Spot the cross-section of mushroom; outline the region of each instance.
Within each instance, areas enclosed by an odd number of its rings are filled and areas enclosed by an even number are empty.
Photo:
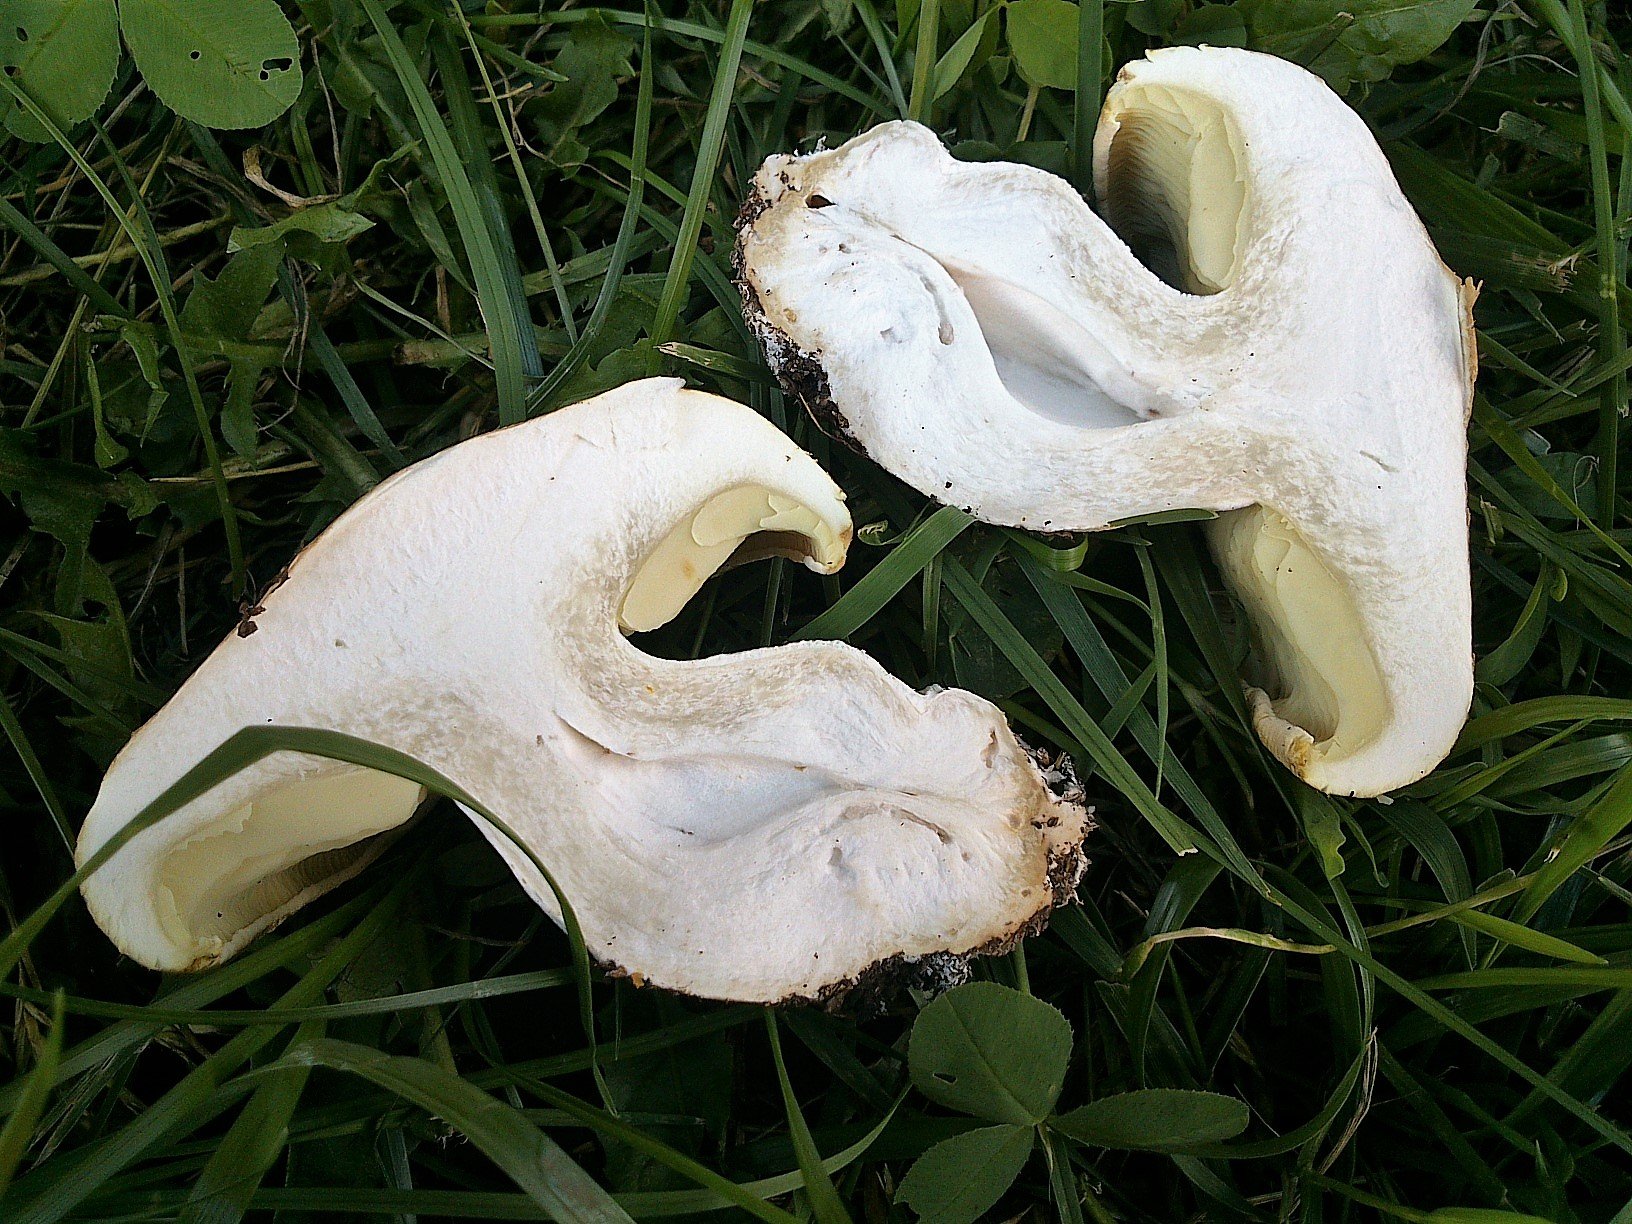
[[[966,692],[915,693],[844,643],[810,642],[683,662],[648,656],[621,632],[665,623],[734,552],[782,552],[823,573],[842,566],[852,530],[841,492],[809,456],[747,407],[651,379],[450,449],[381,484],[299,555],[246,636],[229,636],[113,762],[79,841],[82,860],[237,728],[268,724],[341,730],[403,752],[438,770],[508,824],[551,871],[578,915],[591,955],[647,982],[703,996],[754,1001],[833,996],[880,965],[999,949],[1040,924],[1080,875],[1085,810],[1055,793],[994,706]],[[423,799],[418,787],[390,776],[294,753],[274,753],[132,839],[83,888],[93,916],[125,952],[155,969],[199,968],[231,956],[256,934],[360,869]],[[500,832],[483,828],[531,896],[558,918],[548,882]]]
[[[1172,48],[1126,67],[1110,92],[1095,139],[1095,176],[1108,224],[1062,179],[1018,164],[959,164],[923,126],[887,123],[831,151],[771,158],[759,172],[741,219],[738,264],[748,314],[775,369],[819,419],[921,491],[993,522],[1045,531],[1096,530],[1128,518],[1185,507],[1226,512],[1208,526],[1214,551],[1254,630],[1248,688],[1258,735],[1308,783],[1337,794],[1374,795],[1419,779],[1448,752],[1466,713],[1472,689],[1464,434],[1474,369],[1469,288],[1444,267],[1365,124],[1315,76],[1276,58],[1233,49]]]

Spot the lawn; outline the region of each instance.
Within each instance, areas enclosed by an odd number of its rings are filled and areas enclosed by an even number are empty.
[[[597,7],[488,0],[0,0],[0,436],[0,727],[3,1050],[0,1215],[5,1220],[602,1220],[683,1215],[774,1220],[1386,1221],[1632,1223],[1632,463],[1624,454],[1632,314],[1632,20],[1618,0],[1013,0],[698,0]],[[297,550],[384,477],[455,443],[656,373],[750,404],[808,449],[846,491],[858,531],[846,569],[826,579],[779,559],[726,571],[642,647],[681,660],[821,636],[848,640],[912,686],[961,686],[996,701],[1028,742],[1072,755],[1098,822],[1075,906],[941,1000],[905,989],[844,1013],[708,1003],[605,978],[527,897],[472,824],[443,799],[360,875],[214,970],[162,977],[118,955],[72,887],[74,837],[114,753],[260,601]],[[1249,45],[1312,67],[1366,119],[1450,268],[1478,281],[1479,382],[1468,433],[1476,688],[1467,728],[1436,772],[1380,801],[1331,798],[1294,781],[1254,737],[1237,677],[1248,639],[1193,521],[1139,521],[1088,536],[1040,536],[968,522],[824,435],[767,371],[732,282],[733,222],[762,159],[910,116],[934,127],[960,159],[1026,161],[1088,186],[1086,143],[1116,67],[1173,42]],[[989,1059],[990,1091],[946,1092],[937,1065]]]

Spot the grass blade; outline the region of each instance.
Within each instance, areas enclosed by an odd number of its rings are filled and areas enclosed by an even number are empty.
[[[1564,842],[1536,874],[1515,907],[1515,917],[1522,923],[1532,917],[1552,894],[1572,875],[1601,852],[1605,846],[1632,822],[1632,765],[1622,768],[1594,804],[1572,824]]]
[[[1198,847],[1194,832],[1164,807],[1016,628],[955,558],[942,556],[945,584],[1014,666],[1019,669],[1117,790],[1128,798],[1176,854],[1193,853]],[[1243,860],[1239,866],[1249,875],[1257,874]]]
[[[655,347],[674,339],[674,328],[690,284],[692,264],[724,143],[726,123],[731,111],[747,32],[754,7],[753,0],[732,0],[713,88],[698,145],[696,163],[663,289],[649,334]]]
[[[267,1173],[287,1145],[290,1120],[305,1088],[310,1068],[300,1065],[273,1068],[240,1112],[199,1175],[180,1214],[179,1224],[238,1224]],[[321,1038],[321,1024],[307,1023],[294,1035],[297,1045]]]
[[[944,506],[912,528],[889,553],[836,602],[793,635],[793,640],[848,639],[865,625],[952,542],[976,521],[956,507]]]
[[[427,151],[451,206],[476,288],[478,305],[489,336],[501,424],[514,424],[526,418],[526,373],[538,360],[518,268],[502,261],[500,248],[448,128],[394,25],[386,16],[378,0],[358,0],[373,26],[413,110]]]
[[[54,1084],[62,1047],[65,1019],[63,996],[59,991],[54,1001],[50,1026],[36,1057],[35,1065],[23,1082],[22,1089],[0,1133],[0,1200],[4,1197],[29,1146]]]
[[[436,1065],[421,1059],[389,1055],[371,1048],[328,1038],[319,1038],[298,1044],[285,1056],[282,1066],[320,1066],[360,1076],[440,1117],[462,1133],[509,1176],[539,1206],[551,1212],[555,1219],[573,1224],[633,1224],[630,1216],[550,1137],[526,1120],[519,1111]]]
[[[822,1162],[789,1080],[783,1057],[776,1016],[772,1010],[766,1010],[763,1015],[794,1148],[812,1210],[819,1224],[851,1224],[850,1217],[843,1205]]]

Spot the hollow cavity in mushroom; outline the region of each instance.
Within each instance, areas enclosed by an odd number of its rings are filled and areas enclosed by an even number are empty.
[[[1391,704],[1359,610],[1350,592],[1284,516],[1261,505],[1221,515],[1208,525],[1213,549],[1227,580],[1248,611],[1255,651],[1248,677],[1257,684],[1253,696],[1255,727],[1278,755],[1307,771],[1312,757],[1347,756],[1366,750],[1384,730],[1391,719]]]
[[[1211,295],[1230,287],[1239,271],[1248,207],[1243,151],[1226,111],[1215,101],[1179,88],[1133,86],[1123,91],[1116,114],[1118,126],[1110,146],[1106,209],[1109,220],[1145,263],[1167,282],[1192,294]],[[979,267],[932,255],[962,292],[975,317],[1004,388],[1019,402],[1047,419],[1082,428],[1115,428],[1188,410],[1133,379],[1095,333],[1037,292]]]
[[[427,794],[415,783],[373,770],[351,770],[339,775],[289,783],[211,821],[160,855],[153,874],[160,921],[178,945],[196,948],[200,959],[213,960],[236,942],[245,930],[261,930],[311,897],[355,875],[385,848],[385,834],[407,822]]]
[[[1159,414],[1115,368],[1114,361],[1095,335],[1035,292],[981,269],[944,258],[938,261],[960,290],[971,309],[1004,388],[1022,405],[1050,420],[1085,429],[1114,428],[1147,419]],[[1129,406],[1129,401],[1146,401],[1143,411]]]
[[[1108,219],[1141,258],[1165,281],[1194,294],[1213,294],[1230,287],[1239,271],[1248,206],[1243,150],[1228,114],[1216,101],[1184,89],[1134,84],[1121,91],[1109,153],[1109,176],[1104,204]]]
[[[1129,85],[1118,96],[1105,191],[1106,216],[1136,255],[1169,284],[1195,296],[1210,296],[1231,287],[1239,273],[1250,213],[1244,145],[1223,105],[1192,91],[1155,85]],[[1006,393],[1043,418],[1081,429],[1111,429],[1191,411],[1194,401],[1137,375],[1094,328],[1013,274],[1017,271],[958,256],[903,225],[889,233],[935,263],[965,300]],[[926,277],[922,286],[939,308],[938,341],[949,346],[958,334],[941,285]],[[829,209],[835,201],[817,192],[804,199],[820,198]]]
[[[847,543],[816,511],[762,486],[748,485],[718,493],[672,529],[641,564],[623,600],[618,619],[627,632],[646,632],[672,621],[713,573],[725,565],[778,555],[801,560],[820,572],[833,573],[843,564]]]

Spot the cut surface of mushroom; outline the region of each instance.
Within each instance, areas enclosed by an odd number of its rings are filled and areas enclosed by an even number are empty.
[[[1465,426],[1474,375],[1470,290],[1443,265],[1365,124],[1316,77],[1287,62],[1244,50],[1182,47],[1125,66],[1103,109],[1093,153],[1104,220],[1062,179],[1026,165],[957,162],[923,126],[888,122],[835,149],[767,160],[740,218],[737,266],[747,314],[774,370],[821,422],[924,493],[995,523],[1053,532],[1102,529],[1128,519],[1184,508],[1220,512],[1206,527],[1222,572],[1249,617],[1254,653],[1246,668],[1255,729],[1273,753],[1311,785],[1338,794],[1375,795],[1420,779],[1449,751],[1471,700],[1472,672],[1465,480]]]
[[[624,636],[670,620],[709,575],[731,560],[773,551],[827,574],[842,566],[852,530],[841,492],[806,453],[748,408],[656,378],[458,445],[383,482],[306,548],[257,614],[255,633],[227,638],[114,760],[79,838],[81,862],[238,728],[272,725],[338,730],[400,751],[439,771],[508,825],[549,869],[572,904],[592,956],[644,982],[702,996],[763,1002],[835,996],[895,965],[949,967],[975,953],[1002,949],[1040,925],[1081,875],[1085,809],[1057,793],[994,706],[967,692],[915,693],[844,643],[810,642],[682,662],[650,657]],[[425,799],[417,784],[296,752],[277,752],[246,768],[130,841],[83,885],[90,912],[124,952],[154,969],[196,969],[230,957],[257,934],[368,864]],[[559,921],[558,902],[535,866],[500,832],[477,820],[530,895]]]

